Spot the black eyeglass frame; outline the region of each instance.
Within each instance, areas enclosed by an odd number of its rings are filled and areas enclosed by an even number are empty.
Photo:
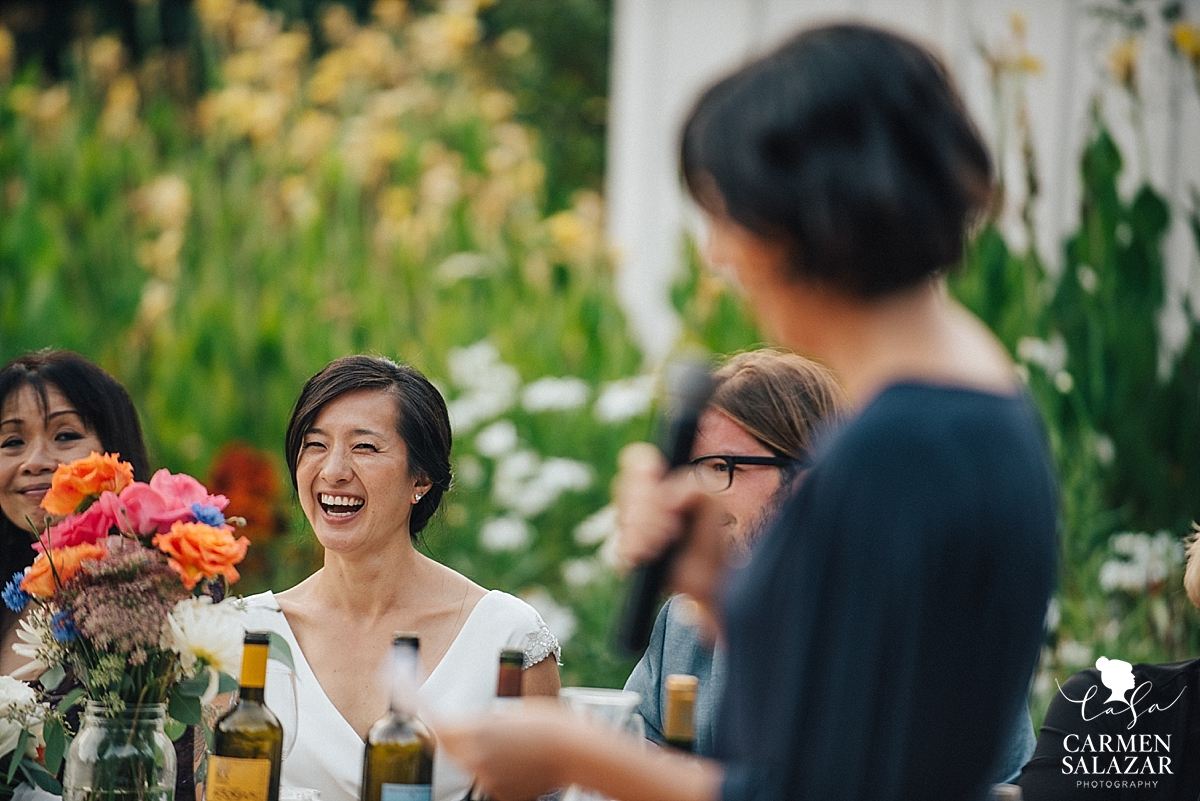
[[[692,460],[687,464],[694,470],[704,462],[716,459],[722,460],[726,464],[728,480],[724,488],[710,491],[720,492],[728,490],[732,485],[737,465],[772,466],[783,468],[798,464],[801,460],[792,457],[776,456],[748,456],[721,454],[708,454]]]

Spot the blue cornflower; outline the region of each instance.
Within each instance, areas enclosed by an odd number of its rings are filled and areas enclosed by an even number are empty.
[[[191,505],[192,512],[198,522],[215,527],[223,525],[226,522],[223,514],[217,507],[196,502]]]
[[[14,612],[21,613],[31,601],[31,595],[21,589],[20,584],[24,576],[24,571],[17,571],[0,592],[0,597],[8,608]]]
[[[77,637],[79,632],[69,612],[64,610],[56,612],[51,619],[51,626],[52,634],[55,640],[65,643],[73,641]]]

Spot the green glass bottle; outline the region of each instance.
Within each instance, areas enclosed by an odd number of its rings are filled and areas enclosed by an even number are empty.
[[[365,749],[360,801],[430,801],[434,745],[430,733],[415,714],[415,695],[417,684],[419,641],[415,634],[399,633],[393,636],[392,653],[392,684],[388,713],[374,724],[368,734]]]
[[[206,801],[278,801],[283,745],[283,729],[278,719],[264,703],[264,694],[269,638],[268,633],[246,632],[244,639],[244,649],[238,701],[234,708],[221,717],[214,726],[214,748],[209,758],[205,791]]]

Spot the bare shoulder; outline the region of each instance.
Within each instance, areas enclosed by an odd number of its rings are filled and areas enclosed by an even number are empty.
[[[432,559],[426,558],[426,568],[431,579],[430,586],[440,585],[447,597],[458,599],[465,599],[467,605],[472,607],[488,593],[487,589],[477,584],[465,576],[449,567]]]
[[[294,623],[303,621],[320,613],[328,613],[327,609],[321,607],[315,596],[316,577],[320,571],[317,571],[304,580],[289,589],[273,594],[274,599],[287,618]]]

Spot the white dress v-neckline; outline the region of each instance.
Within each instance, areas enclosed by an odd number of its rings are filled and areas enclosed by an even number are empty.
[[[524,602],[504,592],[492,590],[478,600],[441,659],[417,690],[419,714],[427,718],[477,715],[491,703],[495,693],[499,650],[518,647],[526,653],[526,668],[549,655],[559,656],[558,644],[535,610]],[[282,785],[318,789],[322,801],[358,801],[364,744],[356,731],[329,699],[311,667],[273,593],[267,592],[248,598],[246,623],[249,630],[276,631],[291,647],[295,671],[297,733],[292,750],[284,762],[281,781]],[[471,775],[439,750],[434,756],[433,801],[459,801],[471,786]],[[267,680],[266,704],[282,710],[290,703],[282,683]],[[390,630],[380,635],[390,637]]]
[[[279,632],[285,637],[292,652],[297,673],[303,672],[303,678],[319,690],[319,697],[341,721],[347,731],[363,742],[362,738],[337,707],[330,699],[303,652],[288,619],[271,591],[263,593],[280,615],[283,623],[283,630]],[[430,673],[423,680],[418,688],[418,702],[424,701],[427,686],[431,684],[438,686],[435,681],[442,667],[455,651],[457,645],[471,626],[477,612],[493,594],[504,596],[503,592],[492,590],[477,600],[450,644]]]

